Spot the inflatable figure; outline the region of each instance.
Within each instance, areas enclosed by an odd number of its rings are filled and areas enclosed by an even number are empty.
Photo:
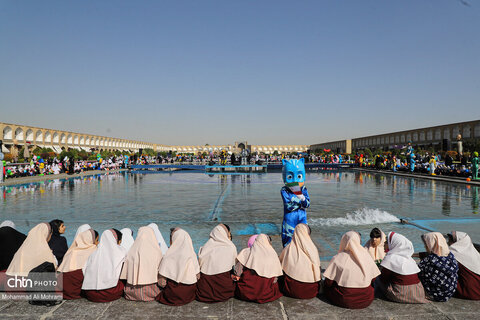
[[[295,228],[297,224],[302,223],[307,224],[307,218],[305,209],[310,206],[310,200],[307,189],[304,185],[305,181],[305,169],[304,160],[303,158],[299,160],[295,159],[286,160],[282,160],[283,166],[282,171],[283,179],[285,186],[281,188],[281,193],[284,206],[284,216],[282,228],[282,243],[284,247],[290,242]]]
[[[410,172],[414,172],[415,168],[415,162],[416,164],[415,157],[415,156],[413,152],[410,155],[409,163],[410,167]]]
[[[473,155],[472,162],[471,160],[472,166],[472,180],[477,180],[478,178],[478,173],[479,161],[478,152],[474,152]]]
[[[409,140],[406,152],[407,163],[411,163],[411,160],[414,156],[413,152],[413,148],[410,141]]]

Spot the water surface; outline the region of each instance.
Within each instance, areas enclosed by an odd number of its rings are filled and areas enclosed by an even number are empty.
[[[20,231],[26,232],[37,223],[58,218],[64,220],[67,227],[66,236],[70,244],[77,227],[86,222],[99,232],[112,227],[119,229],[129,226],[135,233],[138,228],[151,222],[156,222],[167,240],[169,229],[176,226],[182,227],[191,234],[196,250],[207,240],[210,230],[219,222],[228,223],[232,229],[235,242],[240,250],[244,245],[247,235],[260,232],[279,236],[283,214],[283,206],[280,194],[282,183],[281,173],[228,175],[181,172],[154,174],[141,174],[119,173],[50,181],[3,188],[3,201],[0,207],[0,220],[13,220]],[[416,250],[424,248],[419,237],[424,231],[418,228],[399,224],[399,218],[407,218],[421,225],[444,233],[453,230],[461,230],[469,233],[474,241],[480,242],[480,235],[477,231],[480,225],[478,187],[386,175],[344,171],[346,172],[307,172],[306,183],[311,199],[311,206],[308,210],[308,220],[313,230],[312,236],[319,247],[321,256],[329,257],[336,253],[341,235],[352,229],[361,232],[363,241],[367,241],[370,230],[376,226],[387,232],[394,231],[404,234],[414,242]]]

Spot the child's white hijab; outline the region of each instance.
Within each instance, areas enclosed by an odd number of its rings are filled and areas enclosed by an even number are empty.
[[[232,270],[237,254],[237,250],[234,244],[229,238],[226,227],[222,224],[219,224],[211,231],[209,240],[205,244],[199,251],[199,261],[201,272],[208,275],[214,275],[226,272]]]
[[[310,237],[310,232],[308,226],[304,223],[296,225],[292,239],[292,240],[283,250],[280,256],[280,260],[282,265],[283,271],[290,277],[300,282],[313,283],[321,280],[321,268],[320,259],[317,248]]]
[[[475,248],[470,237],[466,233],[459,231],[453,231],[452,234],[457,241],[450,246],[450,250],[454,255],[456,260],[468,269],[480,276],[480,254]]]
[[[61,264],[57,270],[64,273],[77,270],[82,269],[85,265],[89,256],[97,249],[95,242],[95,233],[93,229],[89,229],[79,234],[74,240],[72,244],[66,253]]]
[[[189,285],[197,282],[197,276],[200,272],[199,264],[193,246],[192,241],[188,233],[182,229],[176,229],[172,236],[172,242],[171,246],[161,261],[159,271],[160,275],[176,282]]]
[[[273,248],[267,235],[263,234],[259,234],[255,240],[251,248],[245,248],[238,254],[237,259],[242,265],[256,272],[260,276],[266,278],[272,278],[282,276],[283,272],[278,255]]]
[[[135,241],[132,235],[132,230],[129,228],[124,228],[119,231],[122,233],[122,241],[120,245],[124,248],[125,248],[127,252],[129,251]]]
[[[381,266],[386,268],[398,274],[403,275],[410,275],[419,273],[420,271],[416,263],[413,259],[412,256],[414,252],[414,248],[412,242],[402,235],[394,232],[390,232],[387,238],[387,242],[389,250],[384,258],[381,263]]]
[[[110,229],[103,232],[98,246],[96,251],[91,254],[88,259],[86,264],[83,269],[84,279],[82,287],[83,290],[102,290],[112,288],[117,286],[127,251],[117,243],[117,238],[114,230]]]
[[[7,275],[12,276],[16,275],[19,276],[27,276],[32,269],[45,262],[50,262],[54,264],[55,268],[57,267],[57,261],[48,244],[47,239],[52,231],[49,223],[40,223],[31,229],[22,245],[15,254],[6,272]]]
[[[87,230],[92,229],[90,225],[88,224],[84,224],[79,227],[78,228],[74,237],[74,239],[77,238],[78,235],[83,232]]]
[[[122,272],[121,279],[126,279],[128,284],[133,285],[147,285],[157,283],[159,266],[162,258],[162,252],[155,236],[154,231],[150,228],[145,226],[140,228],[138,231],[137,237],[133,245],[128,252]]]
[[[341,240],[338,254],[333,257],[323,275],[328,279],[336,281],[339,286],[349,288],[365,288],[371,285],[372,280],[381,274],[378,268],[368,252],[360,243],[360,235],[354,231],[349,231],[343,235]]]
[[[16,229],[16,227],[13,221],[9,220],[7,220],[3,221],[0,225],[0,227],[4,227],[6,226],[10,227],[14,229]]]
[[[154,223],[151,223],[147,226],[151,228],[152,228],[154,232],[163,254],[164,256],[167,252],[168,248],[167,244],[164,239],[159,229],[158,225]]]

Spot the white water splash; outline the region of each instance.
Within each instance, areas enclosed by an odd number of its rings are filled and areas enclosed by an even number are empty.
[[[365,225],[387,223],[400,222],[400,219],[393,215],[387,212],[378,209],[362,208],[352,213],[348,213],[345,217],[335,218],[315,218],[309,220],[309,224],[317,226],[352,226]]]

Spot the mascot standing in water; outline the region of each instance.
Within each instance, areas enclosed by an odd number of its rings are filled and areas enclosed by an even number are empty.
[[[281,188],[281,192],[284,208],[284,215],[282,229],[282,242],[284,247],[291,241],[296,225],[302,223],[307,224],[306,208],[310,207],[310,198],[307,189],[304,185],[305,181],[305,171],[304,158],[298,159],[282,160],[283,166],[282,171],[283,179],[285,186]]]

